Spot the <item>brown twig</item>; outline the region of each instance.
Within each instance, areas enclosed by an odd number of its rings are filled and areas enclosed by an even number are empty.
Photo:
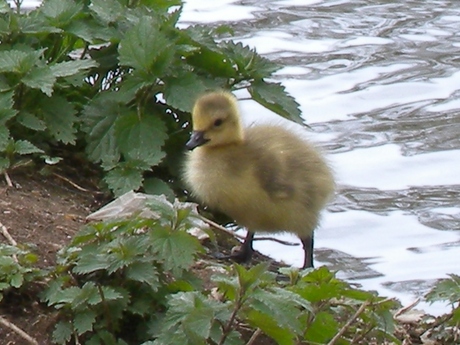
[[[9,187],[13,188],[14,186],[10,177],[9,178],[9,173],[8,175],[7,171],[4,171],[4,174],[5,180],[8,186]]]
[[[8,241],[11,245],[16,246],[17,246],[17,242],[14,239],[9,233],[6,227],[0,222],[0,230],[2,234]]]
[[[74,187],[75,188],[83,192],[98,194],[102,194],[102,192],[97,191],[93,191],[80,186],[74,182],[67,178],[57,173],[53,172],[52,174],[62,180],[68,183]]]
[[[262,333],[261,329],[259,327],[252,335],[250,339],[249,340],[246,345],[253,345],[258,336]]]
[[[211,226],[232,236],[238,239],[243,240],[245,239],[245,236],[236,233],[236,232],[229,230],[213,221],[199,214],[199,218],[206,223]],[[269,237],[255,237],[254,239],[255,241],[268,240],[280,243],[281,244],[289,246],[297,246],[300,244]]]
[[[5,317],[0,316],[0,324],[12,330],[20,336],[31,344],[35,345],[39,345],[37,341],[32,337],[29,335],[24,331],[9,321],[4,318]]]
[[[421,298],[419,297],[413,302],[409,305],[405,307],[400,308],[394,315],[393,317],[396,318],[402,314],[405,313],[410,310],[414,307],[420,302]]]
[[[370,303],[369,301],[365,301],[355,313],[346,323],[340,330],[331,340],[328,344],[329,345],[334,345],[346,331],[365,309]]]

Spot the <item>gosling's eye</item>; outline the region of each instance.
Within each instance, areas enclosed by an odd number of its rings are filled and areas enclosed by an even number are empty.
[[[219,127],[221,124],[222,126],[223,120],[221,119],[216,119],[214,122],[214,126],[217,127]]]

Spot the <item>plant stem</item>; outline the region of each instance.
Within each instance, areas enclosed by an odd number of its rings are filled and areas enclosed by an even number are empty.
[[[327,345],[334,345],[340,338],[351,325],[359,316],[365,309],[370,303],[369,301],[365,301],[356,312],[346,323]]]

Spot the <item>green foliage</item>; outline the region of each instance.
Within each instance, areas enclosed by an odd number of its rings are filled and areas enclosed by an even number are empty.
[[[38,257],[33,252],[26,248],[21,248],[4,244],[0,244],[0,302],[6,293],[18,292],[29,283],[39,280],[45,276],[46,272],[35,267]]]
[[[0,125],[0,170],[11,169],[22,156],[28,155],[53,157],[53,152],[84,151],[89,161],[101,167],[104,179],[110,189],[117,195],[144,186],[145,172],[166,183],[160,184],[163,192],[172,195],[172,190],[181,191],[177,168],[188,132],[189,113],[196,98],[205,91],[218,88],[233,90],[247,88],[255,100],[275,112],[301,123],[298,104],[287,94],[282,86],[266,81],[280,67],[239,42],[217,40],[222,28],[213,29],[203,26],[195,26],[182,29],[177,27],[182,2],[177,0],[145,0],[139,1],[103,0],[44,0],[41,6],[29,12],[12,10],[3,0],[0,15]]]
[[[432,289],[426,296],[426,300],[431,303],[436,302],[448,302],[452,308],[451,312],[439,317],[434,324],[435,327],[431,330],[431,338],[436,339],[444,343],[454,343],[458,342],[458,331],[460,324],[460,276],[453,274],[449,274],[450,278],[439,280]]]
[[[220,299],[204,298],[210,293],[185,292],[175,295],[169,300],[168,309],[158,328],[160,332],[153,345],[180,344],[243,344],[241,330],[237,325],[248,324],[256,336],[259,331],[273,339],[279,344],[297,344],[303,341],[309,344],[328,344],[341,328],[345,327],[346,331],[339,337],[341,344],[368,344],[372,339],[383,343],[384,340],[400,343],[393,335],[393,322],[390,310],[397,306],[396,302],[378,297],[374,294],[354,289],[344,282],[336,279],[333,274],[324,267],[310,272],[301,272],[299,280],[295,283],[284,287],[276,281],[276,275],[267,271],[267,265],[263,264],[247,269],[235,263],[226,275],[216,275],[213,279],[222,295]],[[317,293],[313,296],[308,295],[308,291],[318,291],[318,289],[327,289],[324,294]],[[352,318],[359,308],[361,314]],[[351,323],[344,327],[351,318]]]
[[[89,224],[74,237],[70,244],[59,252],[57,266],[52,270],[35,269],[37,257],[28,250],[0,244],[0,296],[5,300],[15,298],[37,280],[47,283],[40,295],[41,299],[58,313],[58,320],[52,335],[54,343],[62,345],[72,343],[88,345],[98,344],[189,345],[232,345],[268,342],[268,338],[281,345],[309,344],[402,344],[395,334],[393,312],[400,306],[394,300],[381,298],[374,293],[360,290],[339,279],[325,267],[300,271],[293,268],[284,268],[275,273],[268,270],[268,264],[261,264],[248,268],[235,264],[223,268],[201,259],[199,276],[211,276],[203,283],[193,274],[198,256],[205,252],[204,247],[186,231],[196,224],[192,210],[177,202],[173,204],[162,198],[154,198],[147,204],[155,216],[153,220],[137,217]],[[426,297],[428,301],[447,301],[453,305],[453,312],[440,317],[435,323],[421,325],[430,333],[430,338],[445,343],[455,343],[455,331],[459,323],[459,277],[452,274],[449,279],[441,280]],[[203,264],[208,265],[209,274],[203,270]]]
[[[189,273],[190,266],[194,264],[196,255],[204,250],[197,239],[185,231],[191,226],[188,217],[189,210],[175,207],[167,202],[157,202],[157,206],[151,208],[162,215],[158,220],[136,218],[104,223],[94,223],[83,229],[59,254],[59,265],[55,273],[55,277],[41,298],[49,305],[61,311],[61,320],[57,325],[53,335],[54,342],[65,345],[70,339],[74,338],[85,344],[97,344],[103,341],[109,344],[122,344],[147,340],[149,333],[145,333],[165,308],[169,294],[199,288],[198,280]]]

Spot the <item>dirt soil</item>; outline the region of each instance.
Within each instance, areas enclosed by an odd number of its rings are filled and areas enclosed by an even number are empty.
[[[40,259],[40,266],[46,267],[54,264],[57,251],[69,242],[72,237],[85,224],[85,218],[91,211],[92,207],[96,207],[94,194],[78,190],[68,182],[56,176],[48,177],[33,175],[12,175],[11,177],[14,187],[8,187],[4,181],[0,182],[0,222],[15,241],[19,244],[33,244]],[[43,345],[51,344],[49,339],[55,319],[54,315],[37,303],[30,303],[37,298],[30,296],[30,300],[24,298],[16,303],[0,303],[0,315],[3,319],[12,323],[37,340],[38,344]],[[10,328],[0,323],[0,345],[28,344],[29,343]],[[0,235],[0,243],[12,244],[4,235]]]

